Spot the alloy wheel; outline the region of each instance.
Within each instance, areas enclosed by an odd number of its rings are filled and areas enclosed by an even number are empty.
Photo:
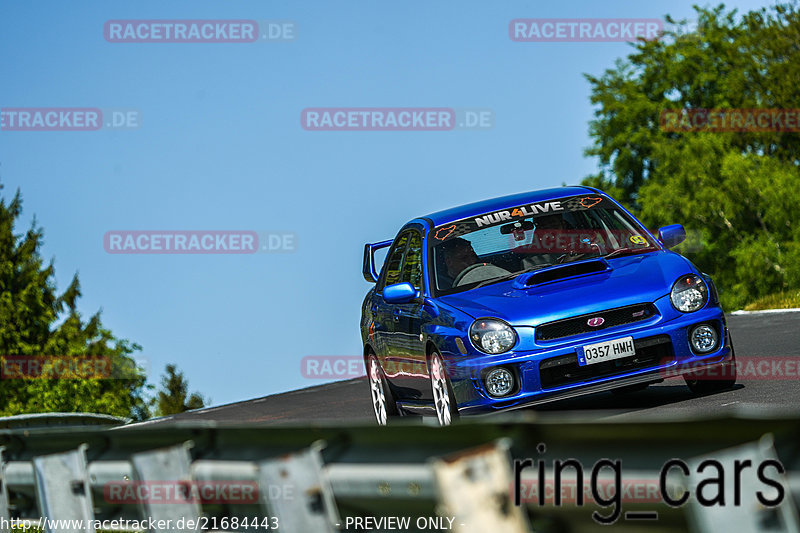
[[[384,386],[382,372],[375,356],[369,358],[369,375],[372,403],[378,425],[386,425],[388,417],[386,399],[384,392]]]
[[[438,354],[434,354],[431,360],[431,380],[435,407],[438,420],[440,425],[444,426],[448,425],[452,422],[450,398],[446,376],[441,358]]]

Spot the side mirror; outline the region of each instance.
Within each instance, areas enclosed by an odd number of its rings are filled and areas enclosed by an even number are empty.
[[[382,293],[384,299],[387,303],[394,304],[401,304],[408,303],[415,299],[419,296],[419,292],[408,282],[403,282],[385,286]]]
[[[658,233],[658,239],[666,248],[671,248],[679,244],[685,240],[686,234],[684,227],[678,223],[673,225],[670,225],[659,228]]]

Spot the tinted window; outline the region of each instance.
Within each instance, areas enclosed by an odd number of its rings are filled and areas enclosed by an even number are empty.
[[[399,236],[386,260],[385,267],[385,273],[383,286],[394,284],[400,281],[402,259],[405,250],[409,235],[409,233],[407,232]]]
[[[421,289],[422,269],[422,237],[417,231],[411,232],[409,242],[404,261],[401,279],[402,282],[410,282],[416,289]]]

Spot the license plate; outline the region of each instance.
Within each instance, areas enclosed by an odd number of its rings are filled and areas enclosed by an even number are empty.
[[[633,337],[626,337],[600,343],[585,345],[578,348],[578,361],[580,366],[583,366],[627,357],[635,355],[635,351]]]

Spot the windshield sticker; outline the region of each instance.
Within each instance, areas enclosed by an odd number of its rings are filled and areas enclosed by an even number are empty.
[[[645,238],[639,235],[631,235],[629,239],[633,244],[642,245],[647,245],[647,242]]]
[[[504,210],[474,218],[474,221],[478,228],[485,226],[489,226],[503,221],[510,220],[521,217],[529,217],[541,213],[556,212],[565,210],[558,201],[544,203],[532,204],[515,208],[512,210]]]
[[[580,200],[580,205],[588,209],[601,202],[603,199],[599,197],[585,197]]]
[[[519,220],[565,213],[588,210],[593,208],[606,207],[609,203],[606,199],[600,196],[574,196],[556,200],[523,205],[460,220],[434,229],[430,235],[429,244],[433,245],[468,234],[479,229]],[[512,237],[518,238],[519,234]]]
[[[456,227],[455,223],[450,225],[438,228],[433,237],[438,240],[443,240],[452,234]]]

